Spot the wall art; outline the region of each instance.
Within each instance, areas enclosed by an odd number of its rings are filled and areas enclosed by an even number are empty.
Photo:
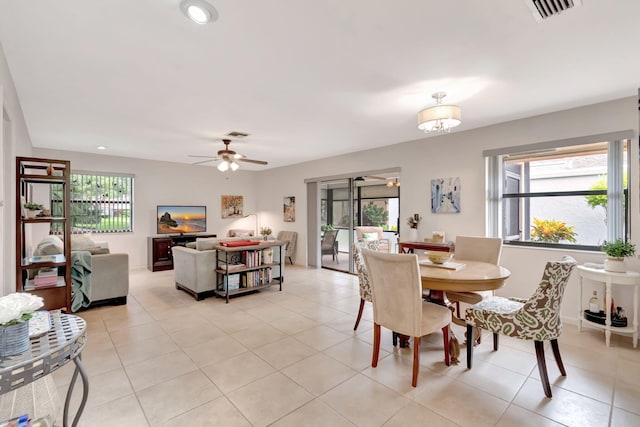
[[[431,209],[432,213],[460,213],[460,177],[452,177],[448,178],[431,179]]]

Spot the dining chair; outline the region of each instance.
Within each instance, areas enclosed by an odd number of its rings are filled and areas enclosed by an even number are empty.
[[[457,236],[455,241],[454,258],[461,260],[478,261],[498,265],[500,260],[502,245],[502,239],[498,238],[467,236]],[[451,291],[447,293],[447,298],[456,305],[456,316],[461,319],[460,304],[462,302],[471,305],[479,302],[488,297],[493,295],[493,291],[479,291],[461,292]]]
[[[473,305],[466,310],[465,318],[467,326],[467,337],[472,336],[474,327],[488,330],[493,332],[493,345],[494,351],[498,351],[498,340],[499,334],[525,340],[534,340],[538,367],[542,384],[545,394],[548,398],[552,397],[546,366],[544,351],[544,341],[550,341],[555,359],[562,376],[566,376],[566,372],[562,362],[557,340],[562,330],[562,323],[560,315],[562,299],[568,280],[576,262],[572,257],[564,256],[562,260],[547,263],[541,280],[536,290],[529,299],[507,298],[493,296]],[[469,370],[472,366],[473,345],[467,345],[467,366]]]
[[[338,255],[336,237],[337,239],[337,234],[339,230],[329,230],[325,231],[321,241],[321,255],[325,255],[328,254],[332,255],[332,259],[338,263],[339,263]]]
[[[375,251],[365,248],[361,249],[371,284],[372,294],[374,325],[374,343],[372,361],[372,367],[377,367],[380,348],[380,335],[382,326],[393,331],[413,338],[413,361],[412,386],[416,387],[419,370],[420,348],[421,337],[441,329],[443,334],[444,352],[445,365],[450,366],[449,341],[449,325],[451,321],[451,312],[445,306],[423,301],[422,296],[422,288],[420,271],[417,254],[399,254]]]
[[[371,285],[361,251],[361,248],[365,248],[378,251],[380,250],[380,240],[363,240],[353,243],[353,251],[354,263],[358,276],[359,284],[360,304],[356,321],[354,328],[354,332],[358,328],[362,315],[365,303],[365,301],[372,302],[371,289]]]

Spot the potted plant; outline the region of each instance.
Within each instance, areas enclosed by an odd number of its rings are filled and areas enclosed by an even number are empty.
[[[29,339],[29,333],[28,320],[32,317],[34,312],[43,306],[43,298],[26,292],[20,292],[7,295],[0,298],[0,357],[4,357],[19,354],[27,350],[30,344]]]
[[[632,256],[635,254],[635,244],[628,242],[626,242],[622,239],[618,239],[612,242],[604,241],[600,248],[608,257],[604,263],[605,271],[626,273],[626,265],[624,258]]]
[[[24,208],[27,209],[27,217],[30,218],[35,218],[44,208],[44,206],[40,204],[28,202],[24,204]]]
[[[260,232],[260,233],[263,237],[264,240],[267,240],[270,235],[272,234],[272,230],[268,227],[261,227]]]

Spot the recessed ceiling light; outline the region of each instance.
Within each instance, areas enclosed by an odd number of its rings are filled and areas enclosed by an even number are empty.
[[[210,4],[203,0],[183,0],[180,4],[180,8],[185,15],[194,22],[201,24],[205,24],[216,20],[218,16],[216,9]]]
[[[105,150],[108,148],[105,146],[100,145],[100,146],[95,147],[99,150]]]

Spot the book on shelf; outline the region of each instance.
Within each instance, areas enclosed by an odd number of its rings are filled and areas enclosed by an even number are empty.
[[[36,276],[33,280],[33,283],[34,287],[43,287],[57,284],[58,280],[58,276],[50,276],[40,277]]]
[[[57,277],[58,273],[58,269],[55,267],[51,267],[49,268],[42,268],[38,270],[36,277],[49,277],[54,276],[52,277]]]
[[[241,264],[228,264],[227,267],[228,271],[237,271],[246,268],[245,264]]]
[[[52,262],[56,262],[61,258],[58,258],[62,255],[44,255],[40,256],[35,256],[27,258],[28,263],[39,263]]]

